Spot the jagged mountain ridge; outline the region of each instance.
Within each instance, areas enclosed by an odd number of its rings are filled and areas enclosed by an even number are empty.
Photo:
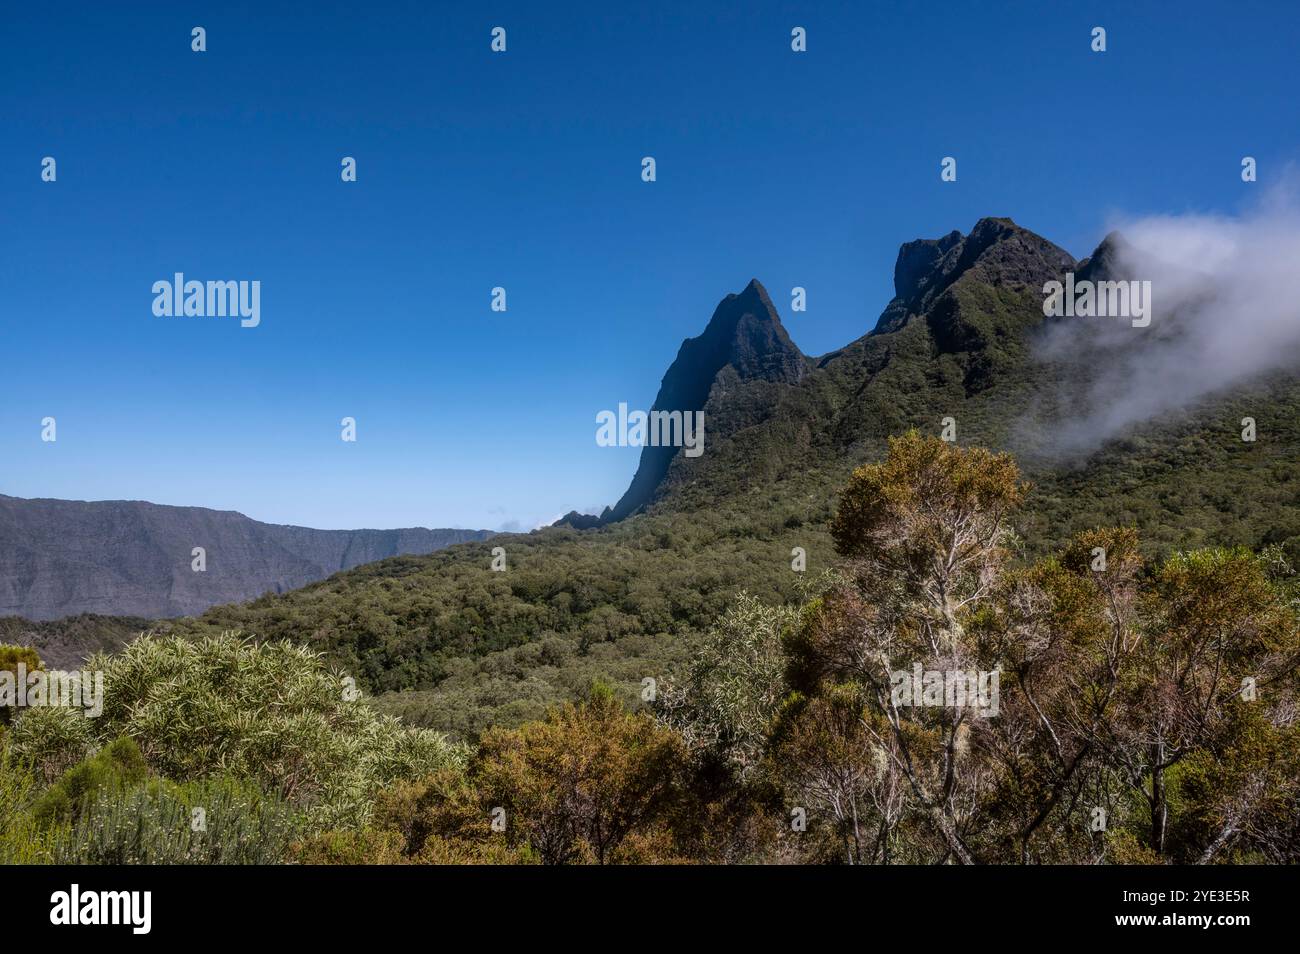
[[[705,389],[706,453],[692,460],[668,448],[648,468],[646,454],[619,512],[560,522],[579,529],[599,526],[636,512],[697,512],[743,493],[771,494],[771,487],[806,488],[814,500],[857,465],[880,454],[886,437],[913,428],[937,434],[943,416],[958,421],[958,441],[1012,451],[1051,504],[1053,516],[1041,513],[1034,519],[1069,527],[1082,517],[1058,496],[1067,488],[1098,479],[1100,464],[1143,471],[1143,490],[1165,495],[1176,476],[1132,451],[1176,439],[1198,447],[1197,455],[1179,465],[1211,468],[1204,483],[1212,488],[1230,467],[1236,481],[1252,478],[1252,467],[1277,466],[1296,449],[1295,426],[1284,411],[1300,393],[1295,374],[1270,375],[1132,428],[1129,436],[1069,457],[1054,446],[1060,424],[1099,396],[1090,393],[1090,362],[1109,360],[1091,347],[1091,333],[1075,334],[1077,345],[1071,361],[1046,357],[1039,346],[1048,330],[1087,331],[1089,326],[1050,330],[1043,313],[1044,284],[1072,271],[1078,280],[1124,279],[1126,240],[1119,233],[1109,233],[1090,256],[1076,261],[1070,253],[1007,218],[981,218],[966,236],[955,230],[939,238],[904,243],[894,269],[895,295],[866,334],[844,347],[809,362],[811,368],[795,380],[749,378],[727,363],[695,386]],[[1234,429],[1243,414],[1268,416],[1271,441],[1246,459]],[[1191,495],[1178,506],[1198,509],[1223,508],[1205,493]],[[1297,473],[1293,467],[1268,495],[1291,504],[1284,489]],[[1176,322],[1134,341],[1134,347],[1179,330]],[[1151,541],[1162,546],[1180,538],[1176,527],[1166,527]],[[754,312],[785,335],[774,309]],[[1240,530],[1241,541],[1259,543],[1260,530]],[[1278,529],[1272,537],[1291,541],[1295,534]]]
[[[139,501],[88,502],[50,499],[26,499],[0,495],[0,616],[15,615],[38,621],[85,613],[143,617],[173,617],[201,612],[214,604],[252,599],[267,592],[284,592],[327,577],[336,572],[392,556],[427,553],[455,543],[486,539],[489,531],[415,528],[390,530],[322,530],[258,522],[236,512],[160,505]],[[206,550],[206,571],[194,572],[191,553],[196,546]]]
[[[1081,264],[1060,247],[1005,218],[982,218],[966,236],[956,230],[938,239],[910,241],[901,247],[894,270],[895,294],[869,332],[845,347],[815,360],[805,357],[791,341],[765,289],[754,279],[740,295],[729,295],[718,307],[704,334],[688,340],[665,376],[654,409],[705,409],[707,450],[701,459],[689,460],[674,448],[644,448],[638,469],[625,495],[598,518],[571,513],[559,522],[583,530],[626,518],[691,485],[707,486],[718,473],[727,484],[738,470],[758,485],[796,468],[818,464],[871,440],[926,422],[918,403],[930,404],[936,390],[950,391],[953,410],[974,396],[991,391],[1012,372],[1024,384],[1050,370],[1029,366],[1026,335],[1042,322],[1042,285],[1083,264],[1110,262],[1109,244]],[[1006,429],[980,427],[971,433],[1000,446],[1009,442]],[[739,357],[722,347],[734,331],[743,331],[746,348]],[[755,442],[768,442],[778,451],[773,455],[755,453]],[[871,384],[891,382],[888,400]],[[920,362],[929,366],[917,377]]]

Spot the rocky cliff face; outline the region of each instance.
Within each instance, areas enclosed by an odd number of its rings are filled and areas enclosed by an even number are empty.
[[[485,539],[490,532],[458,529],[324,530],[261,523],[236,512],[158,505],[136,501],[85,502],[47,499],[24,499],[0,495],[0,615],[16,615],[37,621],[84,613],[147,617],[191,615],[216,604],[246,600],[270,592],[283,592],[325,578],[336,572],[391,556],[428,553],[455,543]],[[196,546],[206,550],[206,572],[194,572],[191,553]]]
[[[810,371],[810,362],[792,342],[764,288],[755,278],[738,294],[728,294],[718,306],[702,335],[685,341],[665,375],[651,410],[694,412],[703,410],[720,375],[727,370],[729,380],[743,382],[757,381],[797,385]],[[613,508],[608,508],[598,522],[617,521],[641,509],[655,494],[680,448],[645,446],[630,488]],[[594,525],[592,520],[563,518],[579,529]],[[705,440],[719,436],[705,419]]]
[[[875,333],[886,333],[899,330],[910,316],[929,313],[939,307],[941,298],[956,283],[963,278],[990,286],[1021,285],[1040,288],[1043,282],[1056,278],[1076,265],[1069,253],[1043,238],[1017,225],[1011,219],[990,217],[979,220],[968,236],[955,231],[939,239],[913,241],[901,247],[895,269],[895,297],[886,308],[876,326]]]
[[[1095,281],[1115,280],[1127,277],[1121,261],[1132,256],[1131,247],[1119,232],[1110,232],[1092,255],[1080,261],[1075,269],[1076,281],[1088,280]]]

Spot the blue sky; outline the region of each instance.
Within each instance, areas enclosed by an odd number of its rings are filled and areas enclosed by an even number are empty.
[[[9,5],[0,44],[0,494],[88,499],[133,499],[238,510],[260,520],[331,528],[419,526],[522,527],[617,500],[635,469],[638,450],[595,446],[595,413],[623,402],[646,408],[683,339],[700,333],[720,298],[757,276],[769,289],[795,342],[810,355],[835,349],[869,330],[890,296],[897,246],[1002,214],[1084,256],[1116,215],[1233,211],[1247,200],[1239,159],[1256,156],[1262,185],[1298,153],[1293,45],[1300,19],[1293,4],[1109,4],[786,3],[512,4],[163,3]],[[151,285],[179,270],[189,278],[261,281],[261,324],[153,316]],[[808,311],[789,314],[790,288],[807,288]],[[358,182],[340,182],[341,157],[357,157]],[[790,51],[791,27],[808,29],[808,53]],[[958,182],[940,182],[939,161],[958,158]],[[507,53],[489,51],[491,28],[507,28]],[[206,27],[208,52],[190,51],[191,27]],[[1090,51],[1091,28],[1108,29],[1108,52]],[[640,159],[655,156],[659,181],[641,182]],[[491,288],[507,288],[508,312],[490,311]],[[343,416],[358,420],[356,443],[338,439]],[[43,417],[57,418],[58,442],[39,440]],[[40,181],[43,156],[57,159],[57,182]]]

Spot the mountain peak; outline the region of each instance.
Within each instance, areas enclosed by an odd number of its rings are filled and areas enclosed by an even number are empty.
[[[896,262],[894,276],[895,293],[898,298],[910,299],[920,291],[921,284],[932,271],[935,265],[942,256],[962,241],[963,237],[959,231],[954,230],[941,238],[932,240],[920,239],[902,245]]]
[[[766,290],[757,279],[752,279],[741,292],[729,294],[720,302],[701,336],[684,341],[677,358],[662,381],[666,387],[677,369],[687,373],[701,384],[711,385],[714,378],[723,367],[730,365],[742,379],[759,378],[797,383],[807,371],[807,361],[788,335]],[[660,407],[657,400],[655,409],[679,409]],[[708,397],[706,386],[701,397]]]
[[[709,438],[726,437],[742,421],[751,425],[782,393],[769,385],[798,385],[813,371],[812,364],[792,342],[765,287],[754,277],[740,291],[728,294],[720,301],[701,335],[685,340],[664,377],[651,411],[703,411],[716,385],[725,401],[714,410],[731,410],[731,417],[710,418]],[[901,246],[894,273],[896,296],[881,317],[874,333],[898,330],[914,315],[928,315],[948,288],[972,272],[972,280],[991,285],[1039,285],[1075,266],[1070,254],[1006,217],[979,218],[968,235],[955,230],[935,239],[920,239]],[[665,446],[644,446],[635,476],[621,500],[599,516],[569,514],[557,522],[582,529],[621,520],[650,504],[662,488],[680,448]],[[934,327],[945,330],[936,340],[957,340],[959,308],[946,308]],[[748,408],[744,414],[734,413],[739,405]]]
[[[966,236],[955,230],[937,239],[912,241],[901,246],[895,269],[895,297],[882,313],[873,333],[893,332],[902,327],[912,315],[924,313],[951,285],[973,270],[979,271],[981,280],[996,285],[1007,283],[1035,284],[1052,278],[1075,266],[1074,258],[1053,243],[1018,225],[1009,217],[983,217]]]
[[[758,278],[751,278],[740,292],[728,293],[717,306],[704,333],[708,334],[708,328],[721,319],[725,321],[733,314],[739,314],[747,311],[755,315],[779,324],[779,317],[767,291]]]
[[[791,385],[798,384],[810,372],[810,364],[788,335],[764,286],[756,279],[751,279],[741,292],[728,294],[718,305],[701,336],[685,340],[663,378],[651,411],[702,411],[719,376],[729,367],[741,382],[757,381]],[[634,480],[618,503],[599,517],[601,523],[619,520],[641,509],[654,497],[680,447],[644,446]],[[574,526],[591,525],[589,521],[567,519],[561,520]]]
[[[1126,239],[1119,231],[1110,231],[1090,256],[1079,262],[1076,270],[1078,279],[1101,280],[1109,280],[1121,277],[1121,259],[1130,252],[1131,246]]]
[[[991,231],[1004,232],[1016,230],[1026,231],[1016,224],[1010,217],[986,216],[978,220],[971,234],[974,235]]]

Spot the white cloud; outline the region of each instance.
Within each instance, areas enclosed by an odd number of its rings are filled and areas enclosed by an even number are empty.
[[[1133,425],[1185,407],[1270,371],[1300,367],[1300,209],[1293,189],[1284,186],[1267,193],[1263,202],[1238,217],[1190,214],[1126,219],[1113,224],[1129,244],[1118,257],[1120,277],[1151,281],[1153,320],[1147,329],[1116,319],[1055,319],[1040,342],[1037,354],[1070,374],[1077,370],[1088,383],[1082,392],[1070,393],[1062,427],[1051,439],[1056,451],[1085,452]]]

